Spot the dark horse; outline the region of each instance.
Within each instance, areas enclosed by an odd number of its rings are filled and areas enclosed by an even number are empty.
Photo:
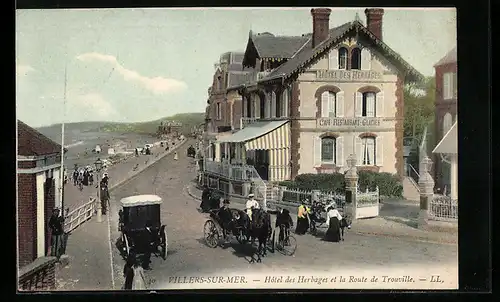
[[[261,262],[261,257],[266,256],[267,252],[267,242],[271,235],[272,231],[270,214],[265,211],[261,209],[252,209],[252,219],[251,223],[250,232],[252,239],[252,243],[256,238],[259,243],[256,251],[252,255],[250,263]],[[257,259],[253,258],[257,254]]]

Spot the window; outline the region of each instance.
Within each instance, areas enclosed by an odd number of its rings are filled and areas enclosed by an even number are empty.
[[[220,76],[218,76],[217,81],[217,90],[221,90],[222,88],[222,77]]]
[[[373,137],[366,137],[361,139],[361,165],[375,165],[375,148],[376,150],[375,142],[375,138]]]
[[[449,130],[452,127],[453,119],[450,113],[446,113],[443,118],[443,130],[442,135],[444,136]]]
[[[448,100],[456,97],[457,95],[457,74],[455,73],[450,72],[448,73],[444,73],[443,76],[443,89],[442,87],[443,93],[443,98],[444,100]]]
[[[338,67],[340,69],[346,69],[347,67],[347,58],[348,52],[346,48],[343,47],[339,49],[339,54],[338,58],[339,62]]]
[[[332,137],[325,137],[321,139],[321,162],[324,163],[335,163],[336,155],[336,139]]]
[[[353,69],[357,70],[361,69],[361,50],[358,48],[354,48],[351,53],[351,69]]]
[[[221,103],[217,103],[216,106],[216,116],[217,120],[221,120],[222,118],[222,105]]]
[[[372,92],[364,92],[362,96],[362,114],[360,114],[364,117],[375,117],[376,115],[375,109],[376,101],[376,93]]]
[[[328,117],[333,118],[331,117],[336,117],[336,94],[330,91],[326,91],[322,93],[321,98],[321,117]]]

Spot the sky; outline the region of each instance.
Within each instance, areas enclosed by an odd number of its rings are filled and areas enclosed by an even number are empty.
[[[204,112],[215,69],[214,65],[225,51],[245,51],[250,31],[294,36],[312,32],[311,8],[243,8],[141,9],[16,10],[16,108],[17,118],[34,127],[63,122],[100,121],[133,122],[153,120],[183,112]],[[433,65],[456,45],[456,11],[449,8],[436,9],[386,8],[383,21],[383,41],[397,52],[409,63],[424,75],[430,76],[434,74]],[[356,12],[365,24],[364,8],[332,8],[329,27],[334,27],[355,19]]]

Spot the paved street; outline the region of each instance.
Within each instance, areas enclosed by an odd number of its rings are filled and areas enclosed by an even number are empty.
[[[170,155],[115,190],[112,195],[111,236],[114,242],[120,235],[117,229],[118,221],[118,201],[123,197],[139,194],[157,194],[164,199],[161,216],[163,224],[167,225],[169,253],[166,261],[152,256],[152,270],[145,272],[149,289],[178,288],[180,284],[173,284],[171,277],[232,273],[314,271],[318,273],[352,269],[359,272],[369,269],[405,269],[410,275],[413,268],[425,269],[427,273],[458,274],[458,265],[457,246],[364,235],[347,233],[344,243],[328,243],[310,235],[296,236],[298,247],[294,257],[288,257],[278,253],[270,254],[259,264],[248,264],[250,246],[235,243],[225,249],[220,248],[212,249],[204,245],[203,226],[207,218],[206,214],[199,213],[196,208],[199,202],[188,195],[186,190],[195,176],[195,167],[192,159],[185,156],[188,143],[179,150],[179,161],[173,161]],[[123,283],[122,273],[124,262],[116,248],[113,248],[113,261],[116,287],[120,287]],[[446,280],[446,282],[456,282],[456,280]]]

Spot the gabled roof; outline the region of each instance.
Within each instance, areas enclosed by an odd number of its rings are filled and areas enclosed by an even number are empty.
[[[457,61],[457,50],[456,46],[451,50],[442,58],[434,65],[434,67],[451,63],[456,63]]]
[[[316,58],[335,45],[340,42],[349,34],[353,31],[364,34],[369,37],[376,47],[379,47],[386,55],[389,60],[394,63],[407,73],[409,81],[419,81],[424,79],[424,76],[403,59],[400,55],[393,50],[382,41],[375,36],[359,21],[352,21],[354,22],[349,22],[330,30],[330,34],[328,38],[313,49],[311,39],[307,42],[308,44],[303,47],[288,61],[271,72],[267,77],[263,78],[260,82],[264,82],[279,78],[287,78],[305,68]]]
[[[52,154],[57,153],[61,153],[61,145],[56,143],[50,139],[33,128],[22,122],[23,121],[18,120],[18,155],[27,156],[36,156]]]
[[[264,33],[255,35],[251,34],[251,39],[255,47],[260,58],[288,58],[292,57],[295,52],[308,40],[309,36],[275,36],[269,33]]]

